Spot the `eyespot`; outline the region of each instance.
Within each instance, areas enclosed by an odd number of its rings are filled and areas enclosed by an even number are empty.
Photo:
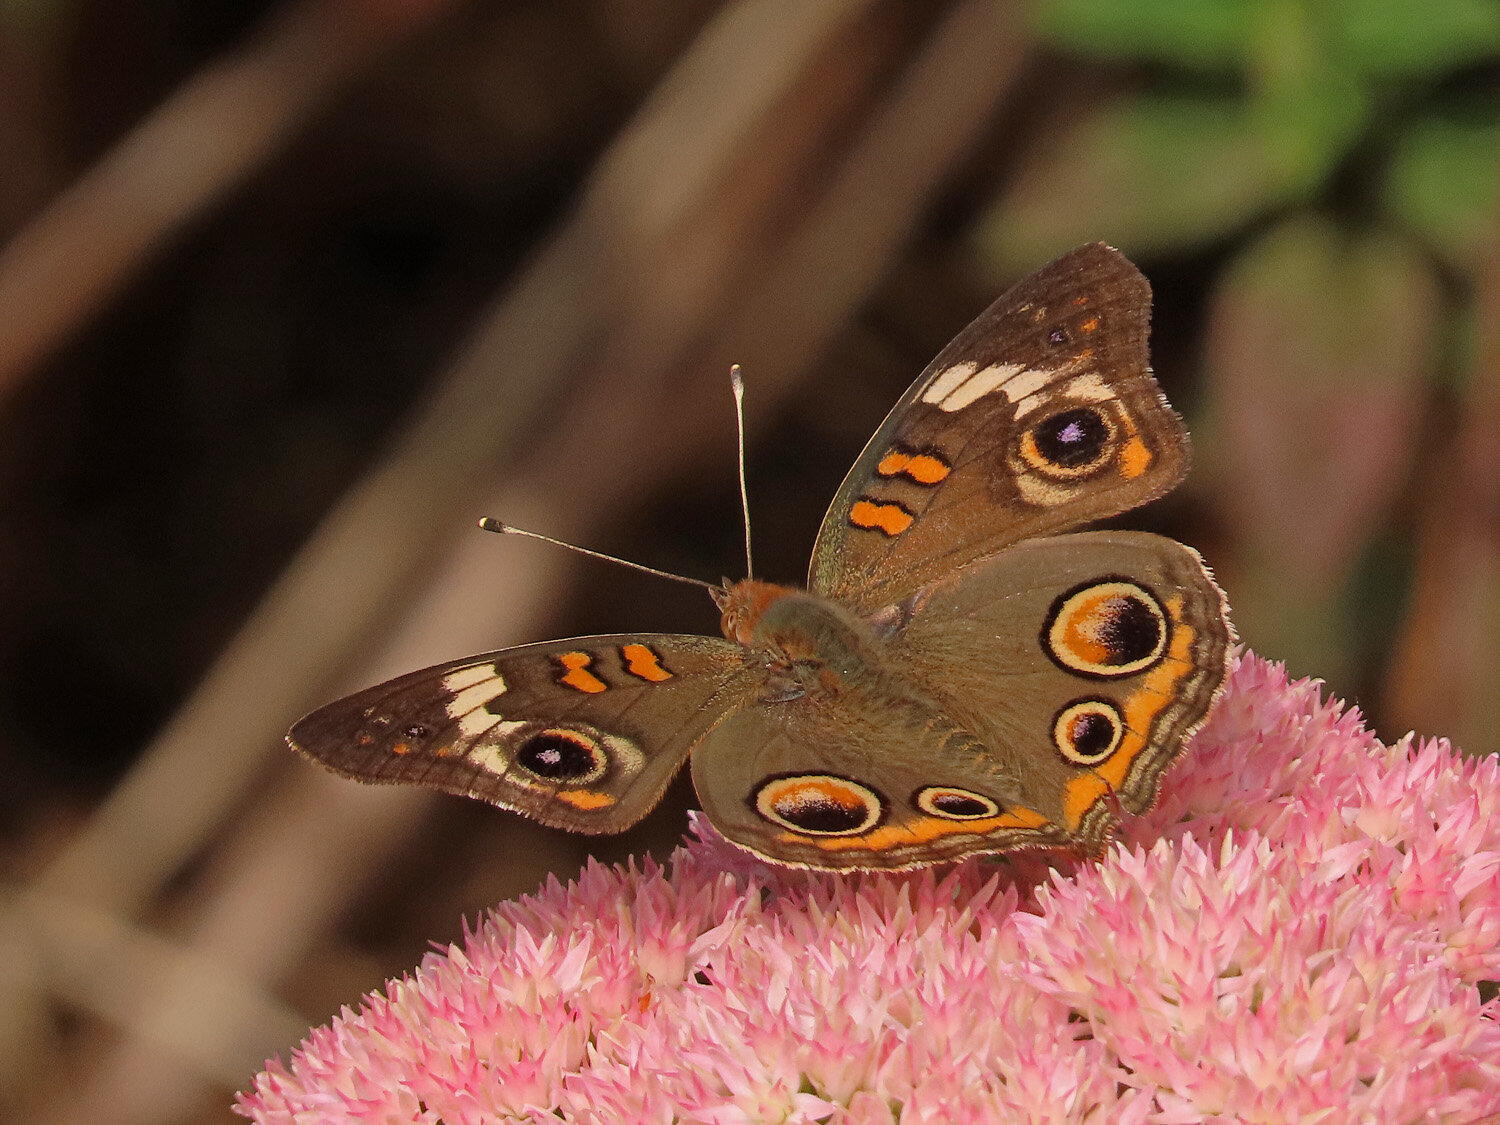
[[[885,802],[874,790],[857,782],[837,776],[813,774],[778,777],[763,782],[752,795],[751,806],[766,820],[801,834],[823,836],[848,836],[860,834],[876,826],[885,814]]]
[[[1053,722],[1053,741],[1063,757],[1076,764],[1088,766],[1095,765],[1109,758],[1119,746],[1124,736],[1125,722],[1117,707],[1111,701],[1100,699],[1082,699],[1069,704],[1059,711]]]
[[[603,777],[609,765],[608,757],[599,741],[582,732],[565,728],[548,728],[525,738],[516,749],[514,759],[516,765],[548,782],[572,786],[586,785]]]
[[[932,816],[950,820],[972,820],[998,816],[1001,811],[1000,805],[987,796],[965,789],[943,786],[930,786],[917,790],[912,802],[924,812]]]
[[[1117,426],[1108,413],[1095,406],[1086,405],[1069,408],[1043,419],[1022,433],[1019,445],[1020,458],[1030,468],[1057,479],[1074,479],[1088,475],[1100,469],[1110,460],[1115,448]]]
[[[1167,617],[1158,599],[1144,587],[1126,579],[1105,578],[1079,586],[1058,598],[1050,610],[1039,639],[1045,652],[1065,670],[1085,675],[1110,678],[1136,674],[1155,664],[1166,651],[1169,630]]]

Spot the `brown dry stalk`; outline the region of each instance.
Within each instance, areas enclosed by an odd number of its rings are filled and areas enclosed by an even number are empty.
[[[283,8],[243,47],[198,72],[0,250],[0,385],[0,399],[7,395],[138,275],[177,235],[293,140],[329,99],[399,42],[455,7],[455,0],[405,4],[352,4],[342,0],[301,0]]]
[[[291,718],[314,698],[328,669],[351,666],[369,637],[388,629],[428,548],[463,536],[404,623],[366,667],[399,671],[407,653],[428,648],[432,620],[464,620],[472,631],[516,630],[552,579],[558,563],[496,577],[494,544],[467,532],[469,513],[497,509],[570,533],[598,522],[684,464],[708,440],[693,419],[723,409],[724,387],[702,373],[727,371],[729,356],[754,365],[758,405],[783,394],[874,285],[1006,90],[1017,62],[1021,39],[989,0],[957,2],[889,92],[868,89],[877,68],[859,62],[861,3],[794,4],[765,0],[733,6],[711,25],[599,166],[581,206],[479,332],[391,457],[341,504],[98,822],[49,875],[44,891],[134,913],[232,808]],[[239,979],[274,979],[415,824],[405,794],[364,790],[305,770],[289,774],[279,793],[220,846],[207,881],[212,891],[182,940]],[[112,1121],[163,1120],[206,1080],[185,1051],[164,1055],[160,1028],[187,1036],[226,1013],[205,1008],[185,978],[140,982],[140,1023],[156,1040],[123,1043],[77,1091],[64,1113],[72,1120],[105,1110]],[[585,389],[512,475],[497,508],[479,502],[486,468],[502,449],[519,448],[564,384]],[[840,59],[862,96],[848,99],[808,81]],[[219,1034],[221,1041],[277,1046],[281,1021]],[[650,465],[624,473],[621,450],[651,446]],[[672,394],[674,436],[664,441],[660,394]],[[165,840],[129,857],[147,826]],[[815,111],[789,130],[788,105]],[[556,517],[523,509],[545,495]],[[256,1064],[253,1050],[224,1066]],[[777,169],[747,183],[746,169]]]

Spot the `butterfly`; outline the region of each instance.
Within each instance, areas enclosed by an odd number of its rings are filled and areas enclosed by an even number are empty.
[[[837,491],[815,542],[806,591],[749,578],[714,588],[724,637],[645,633],[581,637],[501,649],[408,674],[319,708],[291,728],[290,745],[335,772],[364,781],[412,783],[479,798],[555,827],[587,833],[620,832],[650,812],[686,759],[706,817],[731,842],[775,864],[831,870],[896,869],[1036,846],[1098,854],[1122,814],[1151,807],[1163,774],[1209,711],[1223,680],[1232,632],[1223,595],[1195,550],[1165,537],[1135,531],[1074,529],[1160,497],[1185,476],[1190,448],[1183,425],[1159,391],[1148,364],[1149,283],[1118,250],[1092,243],[1060,257],[1007,291],[939,354],[891,410]]]

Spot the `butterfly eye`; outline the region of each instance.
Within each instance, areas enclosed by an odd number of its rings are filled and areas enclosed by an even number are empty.
[[[532,774],[547,781],[572,786],[586,785],[602,778],[608,767],[608,757],[599,742],[580,731],[558,728],[550,728],[529,736],[520,744],[515,753],[515,763]]]
[[[752,806],[766,820],[799,833],[822,836],[846,836],[860,834],[876,826],[884,815],[885,803],[875,791],[857,782],[832,775],[798,775],[768,779],[756,790],[751,800]]]
[[[1080,765],[1095,765],[1107,759],[1118,747],[1124,735],[1124,720],[1116,707],[1110,701],[1099,699],[1086,699],[1069,704],[1058,713],[1053,723],[1053,736],[1055,744],[1066,759]]]

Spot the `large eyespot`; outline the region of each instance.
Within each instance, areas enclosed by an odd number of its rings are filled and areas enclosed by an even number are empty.
[[[516,765],[547,782],[569,786],[587,785],[603,777],[609,765],[608,756],[598,740],[580,731],[564,728],[548,728],[525,738],[516,749],[514,759]]]
[[[1053,722],[1053,740],[1064,758],[1078,765],[1093,766],[1109,758],[1119,746],[1125,731],[1124,720],[1117,707],[1111,701],[1100,699],[1082,699],[1069,704],[1059,711]]]
[[[766,820],[799,833],[822,836],[847,836],[860,834],[876,826],[885,814],[885,803],[875,791],[857,782],[836,776],[815,774],[778,777],[763,782],[752,795],[752,807]]]
[[[989,797],[966,789],[944,786],[929,786],[918,790],[914,795],[914,804],[929,815],[949,820],[973,820],[999,816],[1001,807]]]
[[[1106,578],[1077,587],[1055,600],[1041,632],[1041,644],[1048,655],[1064,669],[1084,675],[1110,678],[1135,674],[1155,664],[1165,652],[1168,640],[1168,620],[1157,598],[1143,586],[1125,579]]]
[[[1103,467],[1114,451],[1117,428],[1112,418],[1097,406],[1083,405],[1063,410],[1044,419],[1024,431],[1020,438],[1019,451],[1023,462],[1029,467],[1055,479],[1072,479],[1088,475]]]

